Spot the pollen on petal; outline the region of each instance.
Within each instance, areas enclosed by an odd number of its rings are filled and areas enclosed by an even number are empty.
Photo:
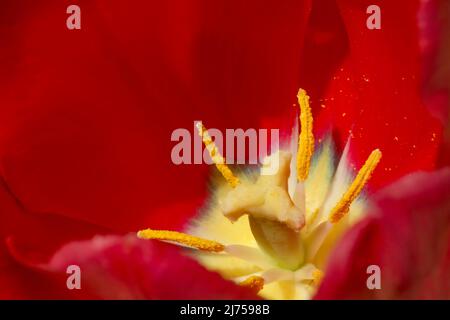
[[[300,108],[300,122],[301,128],[299,138],[299,142],[297,156],[297,177],[299,181],[305,181],[308,177],[311,160],[314,152],[313,119],[311,109],[309,103],[309,97],[304,89],[299,89],[297,96]]]
[[[381,159],[382,155],[381,150],[375,149],[370,155],[363,166],[359,171],[356,177],[350,186],[340,200],[332,210],[329,217],[330,222],[335,223],[339,222],[349,211],[350,207],[352,203],[358,196],[362,190],[369,180],[373,172]]]
[[[201,122],[197,122],[196,126],[199,134],[202,138],[203,142],[205,145],[209,153],[212,160],[216,166],[219,171],[226,180],[231,187],[236,187],[240,182],[239,178],[234,175],[230,169],[225,163],[225,160],[219,151],[208,132]]]
[[[263,289],[264,285],[264,278],[263,278],[259,276],[251,276],[239,283],[239,285],[250,289],[251,290],[256,293]]]
[[[205,239],[175,231],[174,231],[146,229],[138,232],[137,236],[142,239],[152,239],[164,241],[174,242],[178,244],[204,251],[213,252],[222,252],[226,246],[218,242],[211,240]]]

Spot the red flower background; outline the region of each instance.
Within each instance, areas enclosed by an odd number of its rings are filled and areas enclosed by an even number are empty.
[[[225,280],[182,255],[177,248],[125,234],[150,226],[154,228],[181,229],[206,199],[209,168],[205,165],[174,165],[170,159],[172,130],[191,127],[195,119],[217,128],[280,128],[290,131],[297,88],[304,87],[311,96],[317,134],[331,129],[340,149],[350,136],[353,147],[352,160],[358,168],[373,148],[383,149],[383,160],[369,185],[380,209],[350,230],[335,250],[316,298],[450,298],[450,172],[444,168],[448,164],[447,103],[448,82],[448,42],[449,8],[446,1],[388,0],[244,1],[132,1],[51,1],[4,0],[0,6],[0,180],[0,298],[254,298],[252,293]],[[383,271],[383,291],[370,291],[365,287],[366,265],[379,264]],[[65,267],[77,263],[83,271],[83,290],[68,291],[65,282]],[[78,4],[82,11],[82,30],[69,31],[65,25],[67,5]],[[378,3],[382,11],[382,30],[366,29],[367,6]],[[179,291],[182,286],[192,288],[187,292]]]

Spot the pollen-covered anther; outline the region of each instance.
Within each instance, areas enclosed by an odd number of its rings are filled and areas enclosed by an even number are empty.
[[[313,118],[309,102],[309,97],[304,89],[299,89],[297,97],[300,108],[300,122],[301,128],[299,138],[299,142],[297,156],[297,177],[298,181],[304,181],[307,179],[309,172],[311,160],[314,152]]]
[[[364,187],[367,183],[382,157],[382,154],[380,150],[376,149],[370,155],[363,166],[359,171],[356,177],[350,186],[337,204],[332,210],[330,214],[329,219],[331,223],[336,223],[340,221],[349,211],[350,207],[352,203],[358,196],[361,192]]]
[[[264,278],[263,278],[259,276],[251,276],[239,283],[240,286],[248,288],[254,292],[257,293],[261,290],[263,289],[264,285]]]
[[[317,269],[315,270],[314,270],[312,274],[313,280],[313,284],[315,285],[319,285],[322,280],[324,276],[324,274],[321,270]]]
[[[236,187],[240,182],[239,178],[234,175],[230,169],[225,163],[225,160],[218,149],[208,132],[201,122],[197,122],[196,126],[199,134],[202,139],[204,144],[208,151],[212,160],[216,166],[219,171],[226,180],[231,187]]]
[[[221,252],[225,249],[224,245],[218,242],[211,240],[205,239],[175,231],[145,229],[137,232],[137,236],[142,239],[152,239],[164,241],[174,242],[178,244],[193,248],[204,251],[213,252]]]

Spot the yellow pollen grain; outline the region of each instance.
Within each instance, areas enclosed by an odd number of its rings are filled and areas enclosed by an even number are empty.
[[[258,276],[251,276],[239,283],[240,286],[248,288],[254,292],[257,293],[264,288],[264,280],[262,277]]]
[[[314,152],[313,120],[311,109],[309,103],[309,97],[304,89],[299,89],[297,97],[300,108],[300,122],[301,128],[299,138],[299,142],[297,156],[297,177],[299,181],[304,181],[307,179],[309,172],[311,160]]]
[[[315,285],[319,285],[322,280],[324,276],[324,274],[321,270],[317,269],[315,270],[314,270],[312,274],[313,278],[313,282]]]
[[[220,252],[224,250],[224,245],[218,242],[201,238],[178,232],[174,231],[160,230],[146,229],[138,232],[137,236],[142,239],[152,239],[164,241],[169,241],[173,242],[193,248],[204,251],[213,252]]]
[[[219,171],[226,180],[231,187],[236,187],[240,182],[239,178],[234,175],[230,169],[225,163],[225,160],[219,151],[208,132],[201,122],[197,122],[196,126],[199,134],[202,138],[204,144],[208,151],[210,155],[212,160],[216,166]]]
[[[337,204],[332,210],[329,217],[330,222],[335,223],[339,222],[349,211],[351,205],[353,201],[357,198],[360,193],[369,180],[373,172],[381,159],[382,155],[381,150],[375,149],[370,155],[363,166],[359,171],[356,177],[350,186]]]

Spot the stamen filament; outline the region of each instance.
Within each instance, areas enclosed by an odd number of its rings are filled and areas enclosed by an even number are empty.
[[[144,230],[138,231],[137,236],[142,239],[153,239],[157,240],[174,242],[183,245],[200,250],[204,251],[213,252],[220,252],[224,250],[225,246],[218,242],[197,237],[179,232],[174,231],[160,230],[146,229]]]
[[[231,187],[236,187],[240,182],[239,178],[235,176],[229,168],[225,163],[225,160],[219,151],[208,132],[201,122],[198,122],[196,125],[199,134],[202,138],[204,144],[208,151],[210,155],[212,160],[216,166],[219,171],[226,180]]]
[[[259,276],[251,276],[239,283],[240,286],[246,287],[257,293],[261,290],[263,289],[264,285],[264,278],[263,278]]]
[[[301,128],[299,138],[299,142],[297,156],[297,177],[298,181],[304,181],[307,179],[309,172],[311,159],[313,155],[314,151],[313,119],[311,109],[309,103],[309,97],[304,89],[299,89],[297,97],[300,108],[300,122]]]
[[[352,203],[358,196],[362,190],[369,180],[373,172],[377,166],[382,156],[381,150],[375,149],[370,155],[363,166],[359,171],[356,177],[348,189],[334,208],[333,208],[329,217],[329,221],[332,223],[336,223],[340,221],[349,211],[350,207]]]

